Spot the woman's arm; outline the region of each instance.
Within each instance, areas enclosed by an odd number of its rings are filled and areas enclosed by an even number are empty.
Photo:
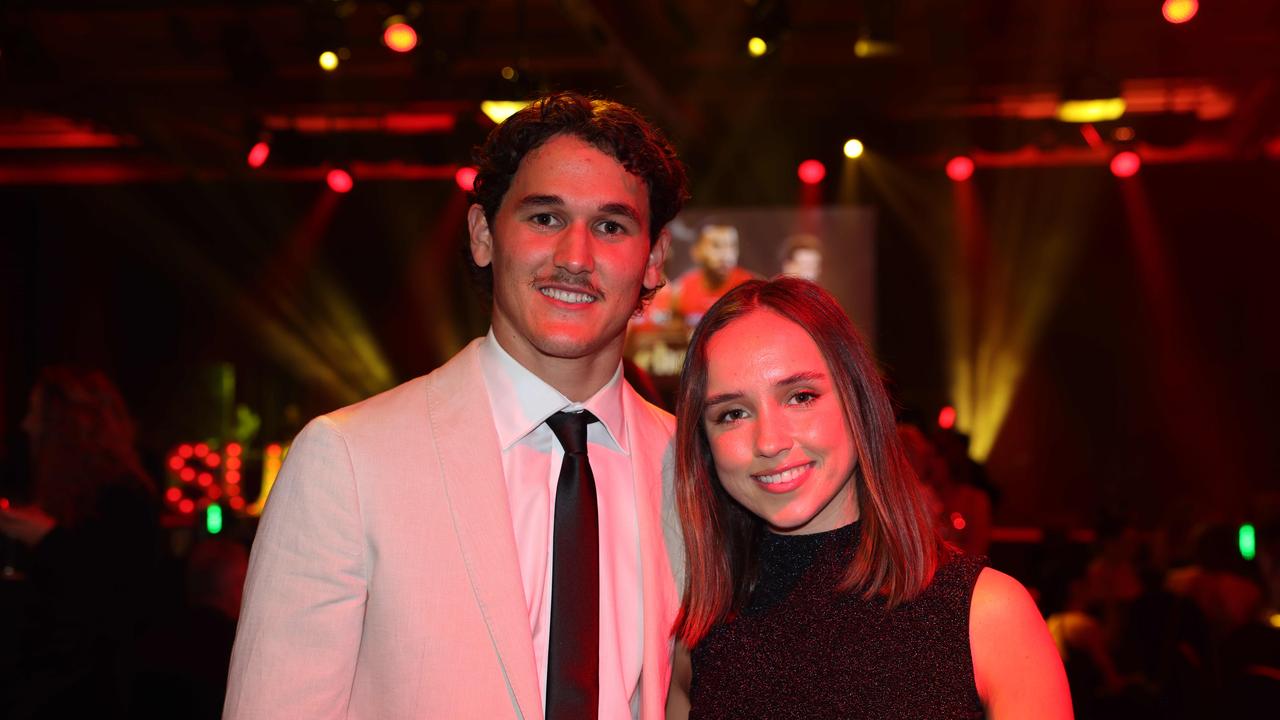
[[[666,720],[687,720],[690,710],[690,692],[692,672],[690,653],[678,640],[675,646],[671,679],[666,708]]]
[[[1069,689],[1061,660],[1041,615],[1025,588],[1013,578],[987,567],[979,575],[970,609],[970,640],[976,686],[989,718],[995,719],[1035,717],[1048,720],[1073,718]]]

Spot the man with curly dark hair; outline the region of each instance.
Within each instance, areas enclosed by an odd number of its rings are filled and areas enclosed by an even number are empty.
[[[317,419],[300,433],[275,484],[254,547],[228,692],[226,718],[443,718],[448,717],[661,718],[670,674],[670,630],[678,606],[671,560],[682,552],[670,507],[672,417],[642,400],[622,377],[621,358],[627,322],[660,285],[670,239],[665,227],[688,199],[686,174],[669,142],[634,110],[614,102],[565,93],[539,99],[494,129],[476,154],[479,169],[468,219],[468,258],[481,286],[492,299],[492,328],[435,372],[380,395]]]

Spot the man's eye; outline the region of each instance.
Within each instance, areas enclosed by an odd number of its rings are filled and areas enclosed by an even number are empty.
[[[555,220],[554,216],[549,213],[537,213],[530,218],[532,222],[537,225],[548,226],[554,224]]]
[[[617,222],[613,221],[604,221],[601,225],[601,229],[604,233],[612,235],[621,233],[625,230],[624,226]]]

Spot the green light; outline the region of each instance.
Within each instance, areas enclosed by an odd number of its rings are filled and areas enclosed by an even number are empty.
[[[1245,560],[1254,560],[1256,553],[1256,542],[1255,529],[1253,525],[1247,523],[1241,525],[1238,532],[1238,542],[1241,555]]]
[[[221,532],[223,524],[222,510],[220,506],[216,504],[210,504],[206,510],[206,528],[209,534],[217,534]]]

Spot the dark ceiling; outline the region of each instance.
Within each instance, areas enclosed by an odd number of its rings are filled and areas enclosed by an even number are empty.
[[[1280,3],[1245,0],[1206,1],[1190,23],[1175,26],[1162,20],[1159,0],[918,0],[772,1],[440,0],[406,3],[318,0],[287,2],[48,2],[9,0],[0,12],[0,180],[9,184],[111,181],[241,172],[245,150],[264,128],[275,128],[273,158],[263,174],[285,180],[312,178],[328,162],[364,163],[366,172],[388,178],[448,177],[490,125],[478,110],[479,101],[570,88],[607,94],[640,107],[670,132],[691,164],[711,176],[751,147],[772,143],[780,160],[838,156],[843,138],[857,134],[874,151],[904,162],[929,163],[951,152],[974,152],[980,166],[1100,163],[1112,152],[1116,128],[1131,127],[1151,163],[1280,156]],[[1123,120],[1098,126],[1100,144],[1050,116],[1059,97],[1117,95],[1129,101]],[[391,52],[379,42],[383,20],[398,11],[411,17],[421,41],[407,56]],[[324,48],[346,48],[351,55],[331,74],[315,62]],[[745,39],[754,34],[772,41],[764,58],[748,57]],[[451,118],[448,132],[414,130],[413,120]],[[504,66],[518,70],[512,82],[500,76]]]

